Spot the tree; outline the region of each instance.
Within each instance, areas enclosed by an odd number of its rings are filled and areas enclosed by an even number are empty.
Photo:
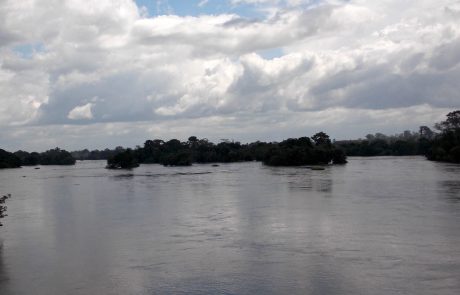
[[[460,110],[456,110],[447,114],[447,119],[444,121],[435,124],[435,128],[443,132],[453,131],[458,130],[460,130]]]
[[[434,133],[429,127],[425,126],[420,126],[419,133],[421,138],[424,138],[429,140],[433,138],[434,137]]]
[[[323,132],[319,132],[317,133],[311,137],[312,139],[315,143],[315,145],[320,146],[318,145],[323,145],[327,146],[331,145],[331,141],[329,137],[326,133]]]
[[[139,165],[138,161],[133,152],[130,148],[126,150],[117,154],[109,159],[108,158],[108,163],[107,168],[110,169],[129,169],[134,168],[139,166]]]
[[[175,139],[172,139],[164,143],[164,147],[169,150],[174,151],[178,151],[182,148],[182,144],[179,140]]]
[[[7,208],[4,204],[5,204],[6,200],[12,196],[9,194],[7,195],[3,195],[5,196],[0,197],[0,219],[2,219],[7,216],[5,212],[6,212]],[[3,225],[0,221],[0,226],[2,226]]]
[[[347,162],[345,153],[333,145],[332,145],[328,135],[323,132],[320,132],[311,137],[315,143],[314,146],[308,137],[294,138],[290,138],[279,143],[273,143],[269,145],[263,153],[263,163],[272,166],[298,166],[305,165],[328,164],[343,164]]]
[[[447,120],[435,124],[435,128],[441,131],[441,133],[437,135],[432,142],[432,145],[426,155],[429,160],[451,162],[460,163],[460,110],[456,110],[447,114]]]
[[[62,150],[57,147],[54,149],[52,149],[40,154],[39,160],[39,164],[42,165],[74,165],[76,161],[72,156],[70,153],[65,150]]]

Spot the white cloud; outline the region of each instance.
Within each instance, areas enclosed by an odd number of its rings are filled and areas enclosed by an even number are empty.
[[[93,118],[92,111],[91,109],[93,105],[92,103],[88,103],[82,106],[78,106],[73,109],[69,112],[67,117],[72,120],[80,120],[84,119],[88,120]]]
[[[208,5],[209,0],[201,0],[198,4],[199,7],[202,7],[206,5],[207,3]]]
[[[291,117],[325,130],[332,122],[318,119],[325,114],[353,114],[357,109],[364,119],[378,112],[383,115],[415,108],[438,117],[438,112],[460,107],[458,96],[460,92],[460,2],[455,0],[383,1],[357,0],[345,1],[259,0],[233,1],[234,5],[249,3],[271,12],[251,20],[234,14],[223,14],[181,17],[173,14],[149,17],[130,0],[79,1],[75,0],[2,0],[0,5],[0,125],[4,130],[18,126],[38,126],[50,124],[96,124],[103,135],[103,124],[126,124],[150,124],[172,126],[174,122],[193,120],[204,134],[221,128],[222,132],[232,132],[232,127],[224,128],[221,124],[232,124],[244,136],[248,137],[267,126],[275,134],[287,133],[289,129],[276,124],[282,117]],[[281,56],[267,60],[256,53],[277,48]],[[424,114],[414,111],[412,120],[423,121]],[[346,123],[353,121],[353,116],[346,115],[342,125],[345,133]],[[364,128],[355,127],[355,135],[363,134]],[[23,54],[28,47],[40,49]],[[98,97],[97,101],[87,102],[90,97]],[[293,121],[282,120],[287,127]],[[401,122],[400,127],[411,125]],[[198,122],[209,122],[210,126]]]

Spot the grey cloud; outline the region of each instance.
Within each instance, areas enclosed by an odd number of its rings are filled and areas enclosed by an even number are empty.
[[[51,93],[50,99],[49,103],[42,105],[37,123],[40,124],[52,124],[73,123],[67,116],[70,111],[77,106],[90,102],[95,99],[93,109],[93,122],[134,121],[140,121],[152,119],[152,107],[145,98],[156,89],[154,84],[148,85],[140,83],[139,78],[136,73],[127,72],[103,78],[95,83],[79,84],[72,87],[61,89],[57,89]]]
[[[292,68],[280,70],[278,73],[267,73],[263,66],[261,67],[253,64],[262,61],[260,57],[255,57],[256,61],[247,60],[242,63],[243,67],[243,71],[241,75],[229,88],[228,92],[232,95],[233,100],[232,103],[238,109],[242,109],[261,112],[266,112],[270,110],[278,110],[282,108],[286,99],[285,95],[280,92],[293,80],[300,76],[304,73],[309,71],[314,65],[314,59],[302,58],[301,61]],[[274,61],[268,63],[274,63]]]
[[[430,62],[430,66],[438,70],[448,70],[452,68],[457,66],[460,62],[460,40],[455,40],[455,41],[442,45],[435,50],[432,58]]]
[[[433,59],[419,53],[410,54],[401,58],[397,56],[382,64],[374,64],[369,60],[364,63],[359,64],[353,69],[341,71],[334,75],[325,77],[312,86],[308,94],[315,103],[317,109],[334,106],[340,106],[356,108],[381,109],[399,107],[405,107],[427,103],[437,107],[458,107],[459,103],[458,96],[460,92],[460,85],[457,81],[460,77],[460,67],[458,66],[460,59],[457,49],[460,43],[456,41],[433,49]],[[395,67],[403,68],[404,72],[395,72]],[[428,63],[428,68],[423,66]],[[407,54],[406,51],[400,54]],[[421,65],[421,69],[417,68]]]
[[[21,40],[21,39],[19,36],[15,35],[10,32],[6,31],[3,31],[0,27],[0,48],[3,47],[13,44]]]
[[[260,20],[254,19],[249,19],[240,17],[236,17],[236,18],[231,19],[223,23],[221,26],[225,28],[244,28],[250,25],[252,25],[256,24],[260,22]]]

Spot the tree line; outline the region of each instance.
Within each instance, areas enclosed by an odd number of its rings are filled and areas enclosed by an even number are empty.
[[[307,165],[334,163],[346,163],[346,156],[387,156],[424,155],[428,160],[460,163],[460,109],[447,114],[446,119],[434,125],[434,130],[426,126],[421,126],[418,132],[405,131],[400,134],[389,136],[379,133],[367,135],[365,139],[336,141],[332,142],[327,134],[320,132],[310,137],[291,138],[280,142],[265,142],[257,141],[252,143],[242,144],[236,141],[224,140],[216,145],[205,138],[199,139],[195,136],[190,137],[184,143],[177,139],[166,141],[160,139],[148,140],[144,142],[143,146],[138,146],[134,149],[126,149],[119,146],[114,149],[96,150],[90,151],[86,149],[70,153],[58,148],[52,149],[42,153],[19,151],[12,153],[0,149],[0,168],[11,168],[34,165],[74,165],[76,160],[108,160],[108,168],[120,168],[135,167],[142,163],[155,163],[167,166],[181,166],[196,163],[234,162],[245,161],[260,161],[267,165],[282,166]]]
[[[418,132],[405,131],[400,134],[389,136],[379,133],[367,135],[365,139],[337,141],[336,145],[344,150],[347,156],[393,156],[424,155],[428,160],[448,162],[460,163],[460,109],[452,112],[448,113],[445,120],[435,124],[433,130],[427,126],[421,126]]]
[[[362,156],[366,157],[371,156],[398,156],[421,155],[425,155],[430,147],[425,140],[425,137],[421,136],[419,132],[404,131],[403,133],[389,136],[381,133],[371,134],[366,135],[365,139],[349,140],[335,141],[336,145],[345,151],[348,156]]]
[[[165,141],[158,139],[144,141],[143,147],[139,146],[135,149],[128,149],[121,152],[108,159],[108,168],[133,168],[142,163],[150,163],[161,164],[165,166],[187,166],[193,163],[222,163],[252,161],[262,161],[265,165],[280,166],[290,166],[324,164],[341,164],[346,163],[346,155],[332,143],[328,135],[323,132],[320,132],[311,137],[290,138],[281,142],[257,142],[245,144],[239,142],[224,140],[216,145],[205,138],[200,140],[195,136],[189,137],[187,141],[182,142],[176,139]]]
[[[48,165],[75,165],[76,160],[69,152],[58,148],[55,148],[41,153],[35,152],[30,153],[25,151],[20,150],[13,153],[0,149],[0,168],[17,168],[23,166]]]
[[[78,160],[106,160],[121,152],[122,152],[126,149],[120,146],[118,146],[114,149],[109,149],[107,148],[103,150],[98,150],[98,149],[90,151],[91,150],[85,149],[71,152],[72,157],[73,157]]]

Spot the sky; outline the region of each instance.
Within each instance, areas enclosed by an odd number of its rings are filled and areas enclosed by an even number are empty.
[[[12,151],[18,150],[41,151],[56,147],[72,150],[112,148],[119,145],[129,147],[140,145],[147,139],[186,139],[192,135],[217,142],[223,138],[246,142],[258,140],[277,141],[291,137],[310,136],[322,130],[335,139],[362,138],[369,133],[395,134],[407,130],[417,131],[420,125],[431,126],[444,118],[447,113],[460,107],[460,0],[163,0],[0,0],[0,148]]]

